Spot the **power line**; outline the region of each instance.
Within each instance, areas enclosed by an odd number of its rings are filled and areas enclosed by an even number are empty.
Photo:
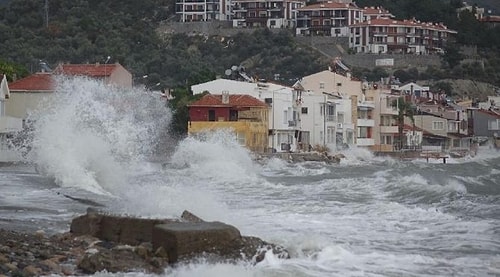
[[[49,14],[48,0],[45,0],[44,10],[45,14],[45,27],[48,28]]]

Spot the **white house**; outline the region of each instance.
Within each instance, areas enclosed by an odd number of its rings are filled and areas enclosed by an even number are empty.
[[[335,133],[335,143],[370,147],[374,145],[373,134],[373,129],[375,125],[373,118],[373,111],[375,106],[372,97],[367,97],[362,87],[362,82],[357,80],[352,80],[348,72],[346,76],[327,70],[303,77],[300,82],[306,93],[326,98],[326,111],[324,128],[326,131],[325,142],[319,141],[319,143],[331,147],[334,143],[328,143],[329,134]],[[329,101],[335,105],[328,105]],[[304,124],[302,128],[306,128]]]
[[[280,152],[297,151],[301,137],[298,132],[301,130],[299,114],[300,108],[300,104],[298,100],[297,91],[290,87],[266,82],[247,82],[224,79],[217,79],[208,82],[190,86],[194,94],[199,94],[204,92],[208,92],[212,94],[244,94],[252,96],[263,101],[269,105],[269,148],[273,151]]]
[[[22,130],[22,119],[9,116],[6,116],[6,106],[7,102],[10,97],[10,92],[6,78],[4,74],[0,87],[0,162],[7,162],[18,161],[20,157],[18,155],[15,151],[11,150],[8,144],[8,138],[11,134]]]

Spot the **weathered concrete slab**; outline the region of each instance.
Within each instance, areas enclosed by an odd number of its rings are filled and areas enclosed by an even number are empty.
[[[162,247],[166,250],[169,258],[169,262],[174,263],[183,258],[189,258],[202,253],[210,253],[223,254],[226,252],[233,252],[235,241],[238,246],[241,242],[241,235],[238,229],[233,226],[219,222],[184,222],[180,223],[173,223],[158,225],[154,226],[152,242],[154,249]]]
[[[100,214],[93,212],[88,212],[87,214],[74,218],[71,224],[70,232],[78,236],[85,235],[89,235],[104,240],[123,244],[134,245],[138,245],[144,242],[151,242],[153,229],[155,225],[173,222],[173,220],[161,219],[152,219],[125,217],[110,215]]]

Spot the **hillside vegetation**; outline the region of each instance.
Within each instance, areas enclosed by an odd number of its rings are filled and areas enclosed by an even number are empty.
[[[105,63],[106,57],[111,56],[110,63],[119,62],[130,70],[136,82],[143,82],[151,88],[159,82],[161,88],[174,88],[174,93],[177,97],[172,103],[177,116],[186,116],[185,105],[194,98],[187,89],[192,84],[213,79],[217,76],[223,76],[226,69],[234,65],[244,65],[248,74],[257,78],[270,80],[277,78],[281,83],[290,84],[301,77],[325,69],[329,61],[313,49],[296,43],[290,30],[277,32],[261,29],[251,33],[239,33],[230,37],[178,34],[173,34],[160,38],[156,31],[161,22],[173,17],[175,0],[134,0],[112,1],[88,0],[52,0],[48,1],[34,0],[12,0],[0,2],[0,68],[11,80],[14,75],[21,77],[39,70],[40,60],[54,68],[59,62],[84,63]],[[413,69],[401,69],[398,74],[411,80],[448,78],[453,79],[469,79],[491,83],[500,86],[500,26],[488,28],[478,22],[471,14],[466,12],[457,18],[455,10],[461,3],[457,0],[358,0],[358,6],[383,5],[399,18],[409,18],[414,17],[423,21],[442,22],[458,31],[457,44],[450,44],[443,58],[444,68]],[[380,69],[367,68],[354,70],[357,77],[368,76],[374,80],[389,74]],[[460,51],[460,45],[477,45],[478,53],[468,57],[470,62],[462,63],[464,56]],[[182,133],[186,129],[182,119],[176,128]],[[47,10],[44,6],[45,1],[49,4]],[[149,78],[136,78],[145,75]]]

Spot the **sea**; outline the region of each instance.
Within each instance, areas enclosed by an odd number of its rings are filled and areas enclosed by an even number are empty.
[[[285,247],[290,253],[291,259],[279,259],[269,251],[263,261],[255,265],[248,263],[212,263],[202,258],[166,269],[164,276],[186,277],[191,276],[277,277],[296,276],[500,276],[500,153],[488,146],[481,147],[475,156],[446,160],[401,160],[385,157],[377,157],[367,150],[356,148],[342,150],[346,158],[333,165],[320,162],[291,163],[285,160],[274,158],[260,160],[236,142],[228,131],[223,131],[196,138],[174,139],[167,130],[173,115],[164,99],[146,88],[120,89],[104,85],[98,81],[83,78],[61,79],[55,93],[30,114],[29,130],[19,135],[15,145],[24,158],[21,163],[5,164],[0,167],[0,228],[29,232],[40,230],[53,234],[68,231],[71,219],[86,212],[89,205],[110,213],[151,218],[179,218],[183,211],[187,210],[207,221],[220,221],[235,226],[243,235],[254,236]],[[94,276],[151,276],[143,272],[117,274],[102,272]]]

